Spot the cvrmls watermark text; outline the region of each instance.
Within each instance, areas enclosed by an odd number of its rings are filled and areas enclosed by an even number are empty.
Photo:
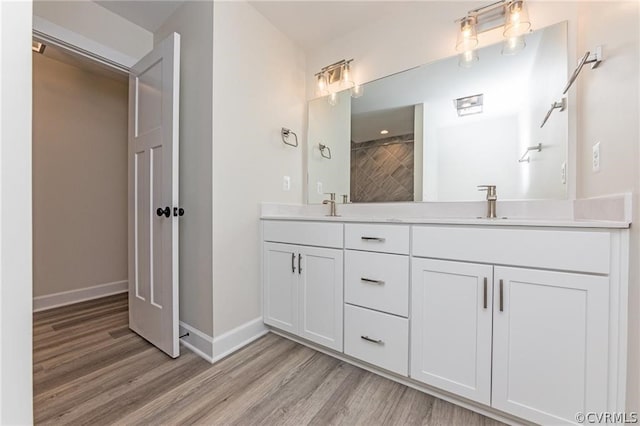
[[[585,412],[587,413],[578,412],[575,416],[576,421],[581,424],[637,424],[639,421],[638,412]]]

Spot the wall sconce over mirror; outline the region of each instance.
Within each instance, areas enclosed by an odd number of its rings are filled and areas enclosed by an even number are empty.
[[[501,0],[480,8],[468,11],[466,16],[455,21],[459,27],[456,45],[456,50],[460,53],[458,63],[460,67],[469,68],[480,59],[477,52],[478,40],[478,33],[504,26],[503,35],[505,39],[501,53],[505,55],[515,55],[526,47],[524,36],[530,31],[531,25],[525,0]]]
[[[351,96],[355,98],[362,96],[362,87],[354,82],[352,77],[351,66],[353,59],[347,60],[343,59],[333,64],[323,67],[319,72],[315,74],[316,80],[316,94],[321,97],[327,95],[329,104],[333,106],[337,104],[337,92],[347,89],[351,91]]]

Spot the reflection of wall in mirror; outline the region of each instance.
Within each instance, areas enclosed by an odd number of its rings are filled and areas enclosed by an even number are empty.
[[[543,128],[539,127],[551,103],[561,100],[562,88],[566,82],[567,68],[567,29],[566,25],[555,25],[544,29],[527,82],[528,96],[527,108],[522,117],[519,156],[529,147],[542,143],[542,152],[529,152],[530,162],[520,163],[520,198],[532,199],[553,198],[557,199],[566,197],[566,180],[563,184],[561,174],[568,155],[567,149],[568,127],[567,111],[555,110]]]
[[[350,145],[351,123],[351,100],[349,91],[338,92],[338,101],[336,105],[330,105],[325,97],[319,98],[309,102],[309,117],[307,143],[308,173],[308,203],[321,203],[323,199],[327,198],[324,193],[336,193],[337,199],[341,200],[341,195],[350,193]],[[323,144],[329,147],[331,151],[331,159],[323,158],[318,145]]]

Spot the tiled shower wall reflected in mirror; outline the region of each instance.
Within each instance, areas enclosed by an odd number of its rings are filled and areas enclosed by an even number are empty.
[[[350,189],[352,202],[391,202],[414,201],[414,133],[359,143],[351,141],[351,174]]]

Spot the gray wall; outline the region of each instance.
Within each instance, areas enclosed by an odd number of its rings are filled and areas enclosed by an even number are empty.
[[[181,34],[181,71],[179,135],[180,139],[179,158],[180,177],[179,192],[180,205],[187,211],[180,221],[179,236],[180,260],[179,264],[180,302],[180,320],[210,336],[213,335],[212,242],[212,128],[213,7],[212,2],[185,1],[154,34],[154,44],[158,44],[173,31]]]
[[[126,80],[117,80],[34,53],[33,58],[33,210],[34,296],[41,296],[114,282],[127,280],[127,150],[128,90]]]

